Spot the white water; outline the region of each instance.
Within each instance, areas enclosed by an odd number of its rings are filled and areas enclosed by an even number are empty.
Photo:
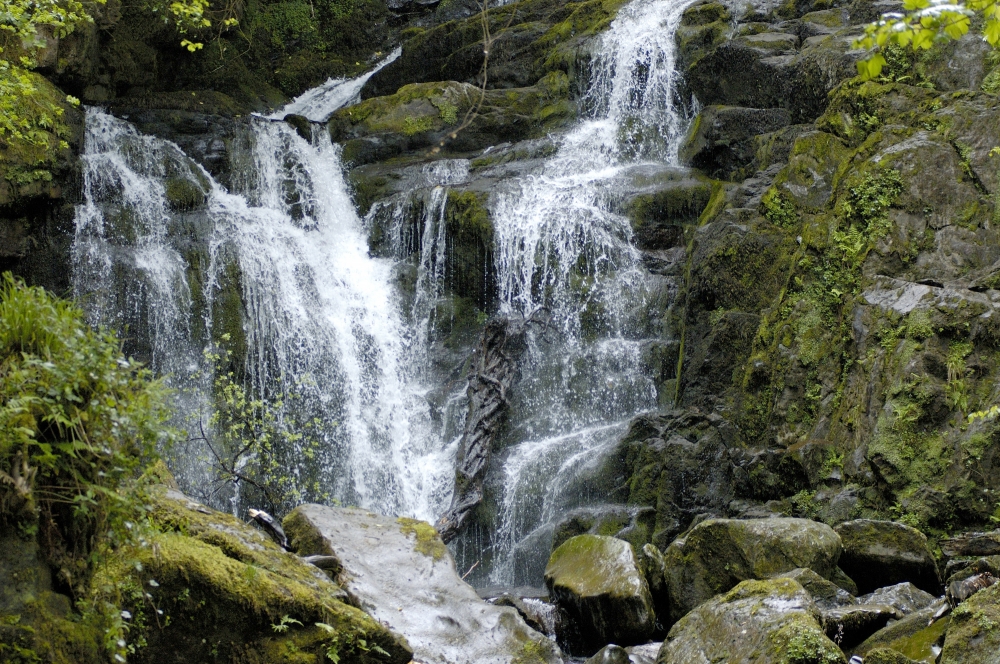
[[[323,131],[307,142],[278,119],[291,112],[319,121],[355,99],[368,75],[349,81],[332,81],[305,94],[267,119],[254,119],[239,191],[227,191],[172,143],[139,134],[129,123],[92,109],[87,114],[85,201],[78,209],[73,281],[94,320],[123,332],[182,393],[182,406],[191,411],[206,410],[211,377],[201,352],[209,344],[231,282],[238,283],[240,321],[248,350],[244,369],[254,392],[283,405],[289,422],[314,421],[319,450],[294,450],[289,471],[305,487],[305,500],[332,498],[388,514],[405,514],[433,520],[449,503],[462,402],[453,394],[435,422],[424,396],[431,387],[427,346],[445,284],[446,246],[445,211],[448,189],[470,178],[467,160],[443,160],[424,168],[418,238],[403,238],[416,198],[406,195],[377,204],[370,215],[389,214],[397,260],[408,241],[419,254],[412,301],[397,300],[391,260],[370,257],[363,223],[355,212],[344,179],[339,150]],[[558,141],[558,152],[535,174],[504,183],[492,198],[500,310],[525,315],[546,307],[553,327],[532,332],[496,477],[500,509],[491,582],[538,583],[535,572],[514,573],[516,548],[576,505],[603,501],[589,482],[633,415],[656,407],[657,395],[643,355],[644,341],[659,334],[649,308],[650,275],[642,268],[627,219],[611,211],[631,168],[644,163],[677,164],[677,145],[687,121],[676,93],[673,34],[688,0],[637,0],[622,10],[603,37],[586,100],[589,116]],[[205,207],[187,212],[170,211],[165,187],[178,179],[199,185],[208,197]],[[204,448],[177,459],[190,491],[209,483]]]
[[[645,162],[677,166],[678,145],[689,118],[678,98],[674,35],[688,0],[638,0],[625,7],[601,38],[591,86],[585,100],[591,115],[559,141],[558,151],[539,172],[512,183],[493,205],[501,308],[525,316],[542,307],[550,312],[555,333],[533,335],[515,405],[510,442],[498,481],[502,494],[499,529],[493,540],[497,557],[489,581],[498,584],[537,583],[539,570],[514,569],[518,544],[538,546],[531,533],[550,526],[569,509],[587,502],[604,502],[588,493],[587,478],[597,472],[632,416],[657,406],[657,391],[642,357],[642,338],[656,334],[648,320],[649,278],[632,243],[630,221],[610,210],[630,167]]]
[[[95,321],[120,330],[146,326],[152,365],[186,393],[188,407],[204,407],[209,369],[200,356],[213,324],[213,301],[233,273],[239,281],[242,325],[248,350],[245,370],[254,392],[282,405],[279,413],[294,423],[312,422],[312,437],[320,443],[316,450],[299,449],[289,470],[303,485],[311,480],[323,495],[302,494],[301,499],[332,498],[385,513],[433,519],[450,500],[454,450],[433,429],[418,366],[411,362],[414,339],[400,317],[391,282],[391,264],[369,257],[366,238],[343,177],[340,149],[321,131],[308,143],[282,122],[255,120],[246,191],[229,193],[171,143],[139,134],[130,124],[93,109],[87,115],[85,202],[78,210],[74,268],[75,287]],[[208,193],[205,209],[185,214],[170,212],[166,191],[168,177],[201,182]],[[353,98],[359,85],[354,81],[343,84],[355,93],[326,95],[336,103]],[[201,274],[202,288],[194,295],[189,280],[194,273]],[[205,481],[204,472],[187,477],[192,490]],[[200,312],[192,305],[199,296],[207,302]]]
[[[398,58],[401,53],[401,47],[395,49],[391,54],[382,60],[370,71],[354,79],[330,79],[318,87],[308,90],[281,109],[267,116],[271,119],[281,120],[288,114],[301,115],[314,122],[325,122],[337,109],[357,103],[360,99],[361,89],[371,76]]]

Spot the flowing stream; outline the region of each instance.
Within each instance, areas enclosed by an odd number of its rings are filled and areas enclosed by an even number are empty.
[[[373,211],[390,214],[390,256],[370,255],[366,222],[358,216],[344,178],[340,149],[318,125],[308,141],[279,119],[292,112],[318,123],[356,99],[371,71],[358,79],[329,81],[270,116],[250,119],[244,140],[231,145],[233,172],[228,189],[170,141],[140,134],[131,123],[94,108],[86,113],[84,201],[77,209],[72,281],[92,320],[122,333],[128,350],[146,361],[174,387],[189,435],[169,456],[186,491],[242,510],[239,489],[212,481],[219,451],[198,434],[211,425],[213,381],[232,369],[254,397],[269,403],[278,428],[307,434],[284,442],[282,472],[295,500],[336,501],[432,521],[449,505],[463,408],[462,390],[452,390],[443,416],[433,414],[427,394],[439,387],[428,356],[438,298],[445,292],[447,190],[469,179],[468,160],[442,160],[423,167],[424,194],[381,201]],[[673,35],[688,0],[636,0],[625,8],[600,40],[582,122],[557,140],[558,150],[536,173],[504,182],[489,200],[495,231],[495,266],[501,314],[543,315],[548,324],[532,330],[506,436],[490,477],[499,512],[489,543],[493,559],[473,578],[479,583],[539,583],[539,557],[547,557],[553,524],[570,508],[600,502],[604,487],[592,479],[633,415],[657,407],[657,390],[648,368],[647,341],[664,333],[650,300],[664,285],[644,269],[626,218],[615,211],[636,169],[677,166],[677,147],[691,109],[678,98]],[[419,247],[412,297],[399,294],[394,273],[410,244]],[[419,237],[406,237],[407,222],[419,203]]]

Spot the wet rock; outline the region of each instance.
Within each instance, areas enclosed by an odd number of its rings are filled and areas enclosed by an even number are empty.
[[[973,595],[956,607],[952,612],[950,617],[951,621],[945,637],[941,661],[950,664],[974,664],[996,661],[1000,646],[1000,585],[994,585]]]
[[[943,554],[948,557],[971,556],[990,556],[1000,554],[1000,531],[993,531],[989,532],[977,532],[965,533],[949,538],[941,539],[940,546]]]
[[[524,597],[507,593],[505,593],[491,601],[495,606],[507,606],[515,609],[529,627],[552,638],[556,638],[564,629],[562,615],[557,606],[537,597]]]
[[[887,649],[896,651],[918,662],[936,662],[950,619],[946,617],[934,621],[934,616],[946,603],[941,599],[923,609],[916,611],[896,622],[878,631],[853,650],[856,654],[864,657],[871,651],[878,649]]]
[[[603,648],[590,658],[586,660],[585,664],[630,664],[631,660],[629,655],[623,647],[612,644]]]
[[[474,590],[460,579],[451,556],[433,527],[424,522],[380,516],[362,510],[329,507],[306,504],[299,507],[286,518],[283,525],[298,553],[332,555],[339,558],[344,570],[340,577],[354,601],[376,619],[405,637],[414,651],[414,658],[432,664],[457,661],[560,663],[559,650],[546,638],[528,627],[514,609],[490,605],[479,598]]]
[[[923,590],[936,594],[940,592],[941,583],[935,562],[925,536],[916,529],[896,522],[867,520],[856,520],[840,524],[835,528],[843,543],[843,553],[840,559],[840,566],[858,585],[860,592],[866,593],[885,586],[908,581]]]
[[[904,616],[924,608],[934,602],[937,598],[929,593],[919,589],[911,583],[904,582],[898,584],[881,588],[858,598],[858,602],[862,604],[873,604],[888,605],[900,611]]]
[[[655,664],[659,651],[662,646],[662,642],[655,642],[636,646],[630,646],[625,649],[629,655],[631,664]]]
[[[865,664],[917,664],[915,661],[907,657],[898,651],[884,648],[879,648],[869,652],[864,659]]]
[[[669,612],[668,591],[665,574],[665,561],[659,549],[651,543],[646,543],[638,554],[640,568],[649,588],[653,601],[656,614],[658,618],[665,619]]]
[[[858,604],[827,610],[822,613],[822,623],[827,636],[843,648],[848,648],[861,642],[885,626],[891,620],[897,620],[903,617],[903,614],[891,606],[875,604]]]
[[[571,511],[556,525],[552,543],[553,550],[572,537],[583,534],[590,534],[612,536],[628,541],[638,550],[650,538],[655,517],[655,510],[648,508],[620,505],[600,505]]]
[[[627,199],[623,207],[633,226],[636,245],[643,250],[661,250],[683,245],[684,225],[696,222],[711,199],[714,187],[709,179],[687,173],[660,173],[645,177],[635,176],[630,184],[635,193]]]
[[[152,504],[151,518],[160,530],[155,547],[138,547],[124,556],[111,556],[97,573],[95,586],[145,588],[144,593],[130,593],[121,607],[130,621],[130,639],[144,639],[146,645],[135,653],[136,662],[204,661],[207,646],[227,661],[237,661],[250,651],[263,663],[286,661],[288,651],[299,651],[302,657],[323,657],[332,643],[340,643],[341,655],[348,658],[362,638],[367,649],[378,647],[387,659],[398,664],[409,662],[414,654],[398,636],[359,609],[348,604],[345,591],[322,570],[277,546],[265,533],[225,513],[215,511],[172,489],[157,489]],[[284,625],[283,631],[272,629],[271,625]]]
[[[828,580],[820,576],[811,569],[799,568],[778,575],[774,578],[789,578],[795,580],[809,593],[820,612],[855,605],[858,601],[852,594]]]
[[[799,568],[808,568],[827,579],[835,578],[841,547],[840,539],[830,526],[805,519],[780,518],[750,520],[710,519],[695,526],[684,538],[676,540],[664,552],[670,609],[669,620],[675,621],[700,604],[720,593],[725,592],[744,579],[762,579]]]
[[[631,645],[643,642],[652,634],[655,621],[652,599],[631,546],[626,542],[615,538],[593,535],[580,535],[567,541],[554,551],[545,570],[545,580],[551,596],[558,606],[565,610],[578,633],[568,638],[566,647],[572,651],[587,654],[593,653],[604,644],[611,643]]]
[[[727,178],[740,168],[748,164],[754,159],[757,147],[754,140],[756,136],[776,131],[791,124],[788,110],[777,108],[758,109],[715,105],[704,107],[693,125],[679,154],[681,161],[703,170],[713,177]]]
[[[763,581],[752,580],[744,581],[728,592],[712,599],[693,610],[672,627],[657,659],[657,664],[673,664],[683,662],[747,661],[762,664],[796,661],[843,663],[845,659],[839,648],[827,638],[819,624],[819,614],[807,592],[794,580],[783,578]]]

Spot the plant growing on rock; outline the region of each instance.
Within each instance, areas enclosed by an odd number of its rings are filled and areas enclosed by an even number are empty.
[[[141,463],[151,458],[156,442],[168,435],[161,426],[166,418],[161,384],[152,380],[149,371],[125,358],[115,337],[89,329],[80,310],[38,288],[28,288],[7,273],[0,288],[0,520],[6,528],[18,527],[23,535],[36,534],[60,580],[72,593],[81,594],[95,553],[108,533],[124,535],[136,517],[136,501],[118,490],[120,485],[134,476]]]

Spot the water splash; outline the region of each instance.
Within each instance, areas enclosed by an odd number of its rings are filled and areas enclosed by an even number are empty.
[[[499,584],[538,583],[541,569],[515,567],[517,547],[551,524],[569,508],[586,501],[587,479],[578,466],[586,462],[595,473],[632,416],[657,406],[657,393],[643,354],[644,341],[660,333],[649,312],[654,287],[633,243],[629,219],[612,211],[627,189],[629,169],[645,162],[677,167],[678,145],[693,111],[680,100],[673,37],[687,3],[683,0],[638,0],[624,7],[601,40],[593,67],[593,79],[584,100],[590,115],[559,141],[557,153],[536,173],[512,182],[493,202],[501,308],[524,316],[542,307],[549,311],[554,330],[531,337],[520,388],[512,406],[512,428],[498,480],[501,495],[498,534],[493,538],[497,558],[489,581]],[[544,540],[531,546],[549,546]]]
[[[400,46],[367,73],[353,79],[332,78],[323,84],[307,91],[282,108],[267,117],[279,120],[290,114],[301,115],[314,122],[325,122],[337,109],[357,103],[360,99],[361,90],[370,77],[395,60],[401,55],[402,50]]]
[[[339,148],[321,131],[308,142],[284,123],[253,119],[247,183],[238,191],[227,191],[170,142],[140,135],[130,124],[91,108],[87,114],[85,162],[85,203],[78,208],[73,281],[93,320],[120,330],[143,329],[154,368],[187,389],[193,377],[211,374],[200,354],[220,329],[235,330],[245,338],[245,374],[255,393],[294,412],[296,422],[311,421],[319,450],[301,450],[289,472],[303,482],[307,475],[341,501],[385,513],[432,519],[450,499],[454,448],[440,436],[431,419],[412,345],[417,342],[402,320],[392,286],[390,261],[370,258],[362,221],[357,215],[344,180]],[[205,202],[180,212],[167,190],[181,182],[198,190]],[[192,489],[204,481],[204,469],[181,469]],[[201,408],[209,401],[204,377],[190,406]],[[354,95],[333,90],[325,98],[339,105]],[[360,87],[357,79],[340,85],[348,90]],[[227,293],[236,310],[224,310]]]

